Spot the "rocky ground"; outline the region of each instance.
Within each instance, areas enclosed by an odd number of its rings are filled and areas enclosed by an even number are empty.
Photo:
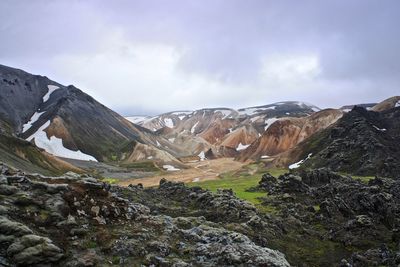
[[[377,178],[366,181],[357,180],[349,176],[342,176],[324,169],[317,169],[296,174],[284,174],[277,179],[268,174],[264,175],[258,187],[253,189],[268,192],[267,197],[264,198],[263,205],[274,211],[275,217],[283,223],[286,233],[280,248],[284,252],[291,250],[287,255],[290,262],[291,258],[299,265],[368,266],[397,266],[400,262],[400,231],[400,180]],[[316,257],[320,257],[315,263]]]
[[[5,266],[238,266],[396,266],[400,263],[399,241],[400,181],[381,178],[372,179],[368,183],[334,173],[324,169],[281,175],[278,179],[266,173],[257,187],[250,190],[265,192],[261,208],[237,198],[231,190],[221,190],[216,193],[163,179],[158,187],[144,188],[140,185],[124,187],[103,183],[91,177],[70,173],[62,177],[47,177],[27,174],[2,166],[0,179],[0,265]]]
[[[215,195],[199,188],[187,188],[181,183],[173,183],[161,180],[159,188],[144,189],[140,186],[133,186],[125,188],[102,183],[93,178],[71,174],[63,177],[44,177],[37,175],[29,175],[3,167],[0,178],[0,195],[1,199],[0,214],[0,263],[4,266],[106,266],[116,265],[137,266],[141,264],[145,266],[221,266],[237,265],[260,266],[290,266],[283,253],[260,245],[244,234],[224,226],[230,222],[242,228],[251,228],[258,217],[255,207],[234,197],[231,192],[221,192]]]

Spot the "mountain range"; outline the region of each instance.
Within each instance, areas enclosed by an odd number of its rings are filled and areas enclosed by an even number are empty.
[[[225,108],[210,108],[188,111],[175,111],[153,116],[132,116],[124,117],[113,111],[72,85],[64,86],[44,76],[30,74],[24,71],[0,65],[0,126],[1,132],[0,149],[4,150],[2,161],[18,168],[42,172],[51,171],[59,173],[68,170],[80,171],[68,159],[96,161],[114,164],[128,164],[136,162],[153,162],[157,167],[170,166],[174,168],[186,168],[186,163],[192,161],[225,157],[232,157],[243,162],[260,161],[277,166],[288,166],[313,154],[304,166],[311,164],[318,153],[327,145],[327,135],[335,145],[342,135],[329,132],[341,132],[337,128],[353,127],[359,118],[352,114],[364,114],[363,118],[366,122],[373,118],[368,131],[360,127],[363,136],[372,132],[375,137],[374,144],[385,147],[390,143],[390,138],[396,138],[396,112],[400,98],[392,97],[377,104],[348,105],[335,109],[321,109],[311,104],[297,101],[287,101],[264,105],[237,109]],[[368,173],[372,171],[360,171],[337,163],[333,169]],[[360,134],[354,129],[343,133],[348,138],[356,138],[347,133]],[[328,159],[334,152],[325,152],[324,158]],[[368,136],[362,142],[368,143],[372,137]],[[336,148],[341,151],[350,145]],[[326,160],[321,162],[318,166],[327,164]],[[354,121],[346,123],[351,117]],[[325,151],[334,149],[330,146]],[[393,162],[398,162],[397,155]],[[388,129],[383,132],[377,129]]]

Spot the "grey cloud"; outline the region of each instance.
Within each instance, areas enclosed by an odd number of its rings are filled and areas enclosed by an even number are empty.
[[[158,112],[176,109],[209,106],[235,106],[256,105],[279,100],[304,100],[323,107],[344,105],[349,103],[377,101],[398,93],[400,66],[400,31],[398,15],[400,2],[392,0],[381,1],[359,0],[315,1],[215,0],[196,1],[160,0],[136,1],[67,1],[62,0],[14,1],[5,0],[0,2],[0,59],[1,63],[23,68],[35,73],[46,75],[65,83],[73,83],[83,87],[106,104],[120,112],[129,113]],[[266,62],[279,65],[275,58],[300,57],[314,56],[318,58],[319,74],[303,79],[308,73],[297,73],[293,80],[277,81],[272,73],[261,74]],[[173,48],[175,52],[160,53],[160,62],[152,55],[157,52],[157,46]],[[152,95],[163,96],[163,102],[155,104]],[[120,95],[120,99],[109,95],[110,86]],[[136,49],[148,54],[141,59],[134,53]],[[283,71],[289,71],[297,66],[284,66]],[[168,72],[156,66],[172,67]],[[154,75],[149,74],[153,64],[156,68]],[[142,50],[141,46],[156,47]],[[144,64],[142,71],[137,64]]]

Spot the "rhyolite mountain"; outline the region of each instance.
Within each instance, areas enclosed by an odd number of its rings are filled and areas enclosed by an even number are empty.
[[[238,157],[238,159],[242,160],[253,159],[251,160],[266,159],[288,150],[319,131],[326,128],[337,121],[338,119],[342,117],[344,112],[338,109],[327,109],[311,114],[310,116],[295,118],[281,118],[276,121],[259,137],[249,147],[242,151]]]
[[[320,109],[310,104],[296,101],[285,101],[261,106],[242,108],[237,110],[228,108],[211,108],[192,111],[177,111],[165,113],[154,117],[144,116],[135,116],[127,117],[127,119],[163,136],[175,145],[179,146],[188,155],[201,155],[207,151],[218,157],[233,156],[237,156],[239,152],[247,147],[252,143],[275,121],[280,118],[293,117],[304,117],[314,113]]]
[[[141,158],[152,157],[156,160],[168,162],[177,162],[174,156],[163,150],[169,142],[163,138],[144,128],[130,122],[115,112],[106,107],[74,86],[64,86],[43,76],[35,75],[16,69],[0,65],[0,124],[2,132],[17,136],[32,142],[54,155],[69,158],[104,161],[127,160],[132,158],[131,153],[135,154],[134,158]]]
[[[383,107],[381,103],[377,104],[371,111],[364,109],[366,108],[356,106],[335,123],[329,127],[319,132],[300,143],[295,147],[281,154],[275,161],[275,165],[282,166],[286,166],[301,161],[300,169],[312,168],[327,167],[335,171],[350,173],[358,175],[380,175],[384,177],[388,177],[397,178],[400,172],[400,110],[398,97],[383,101],[382,103],[392,103],[387,109],[383,108],[381,112],[372,111],[375,107]]]

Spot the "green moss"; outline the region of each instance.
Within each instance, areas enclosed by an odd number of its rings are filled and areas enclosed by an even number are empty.
[[[50,214],[48,211],[44,210],[40,210],[39,216],[43,222],[44,221],[45,221],[49,218]]]
[[[159,168],[157,168],[153,161],[139,161],[141,162],[123,163],[119,165],[122,167],[123,167],[127,168],[131,170],[147,172],[154,172],[159,171]]]
[[[199,186],[205,189],[215,192],[219,189],[232,189],[237,197],[250,202],[254,204],[259,204],[262,202],[259,198],[267,196],[265,192],[251,192],[247,191],[249,188],[257,186],[261,179],[262,173],[268,172],[272,175],[276,177],[288,171],[284,169],[256,169],[255,174],[251,174],[255,169],[260,167],[255,166],[255,164],[251,164],[236,172],[231,172],[220,175],[219,179],[201,182],[191,183],[187,184],[190,186]]]
[[[367,183],[371,180],[375,178],[374,176],[352,176],[353,179],[355,179],[359,180],[364,183]]]
[[[320,205],[315,205],[313,206],[315,211],[319,211],[320,209]]]
[[[113,178],[102,178],[101,181],[104,182],[111,184],[115,184],[119,182],[119,179]]]
[[[112,261],[113,264],[119,264],[120,262],[120,257],[115,255],[116,256],[113,256],[111,261]]]
[[[256,205],[256,206],[259,210],[260,211],[265,213],[269,213],[276,214],[279,210],[278,211],[277,207],[270,205]]]
[[[95,241],[89,240],[84,243],[84,247],[89,249],[93,249],[97,247],[97,243]]]

